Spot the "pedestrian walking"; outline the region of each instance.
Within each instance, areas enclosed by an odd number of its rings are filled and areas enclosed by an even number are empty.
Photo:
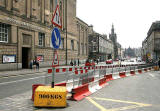
[[[72,67],[73,65],[72,58],[70,64]]]
[[[32,69],[33,63],[32,59],[30,62],[30,69]]]
[[[80,62],[78,58],[78,67],[79,65],[79,64]]]
[[[76,67],[76,60],[74,60],[74,64]]]
[[[159,57],[158,63],[159,69],[160,67],[160,59]]]
[[[39,69],[39,62],[40,61],[36,60],[36,69],[40,70]]]
[[[33,69],[36,69],[36,60],[34,58],[33,62],[33,66],[32,64]]]

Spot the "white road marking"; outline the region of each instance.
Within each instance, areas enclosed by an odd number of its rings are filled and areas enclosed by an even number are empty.
[[[29,80],[35,80],[33,79],[43,78],[51,76],[52,75],[47,75],[49,76],[43,76],[31,78],[19,80],[15,81],[7,82],[0,83],[0,85],[2,85],[14,83],[21,82]],[[58,82],[57,84],[65,82],[66,81],[60,81],[62,82]]]
[[[25,81],[30,80],[36,79],[44,77],[47,77],[45,76],[39,76],[41,77],[37,77],[25,79],[15,81],[7,82],[0,83],[0,85],[10,84],[13,83]]]
[[[150,76],[155,77],[153,74],[149,74]]]

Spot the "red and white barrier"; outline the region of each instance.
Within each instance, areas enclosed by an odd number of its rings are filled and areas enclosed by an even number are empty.
[[[85,84],[85,85],[80,86],[76,88],[72,89],[72,95],[70,99],[72,100],[76,100],[77,101],[81,100],[87,96],[91,95],[93,93],[89,91],[89,84]]]
[[[134,71],[134,70],[124,72],[119,72],[112,74],[108,74],[104,75],[104,77],[100,79],[99,75],[99,71],[95,72],[95,73],[94,77],[88,77],[86,81],[88,82],[83,81],[83,79],[82,77],[81,84],[79,83],[79,79],[74,80],[70,80],[66,82],[54,85],[57,86],[66,86],[67,90],[67,91],[72,93],[72,95],[70,99],[78,101],[95,92],[103,87],[107,85],[107,82],[113,80],[126,77],[131,76],[138,74],[141,74],[144,70],[144,72],[149,71],[152,69],[150,68],[145,68],[143,69],[138,69]],[[104,69],[108,68],[119,67],[119,65],[113,65],[111,66],[104,66],[88,67],[70,68],[60,68],[55,69],[55,73],[68,72],[73,72],[73,74],[77,75],[78,78],[78,74],[84,74],[88,72],[89,70],[98,69]],[[48,69],[48,73],[52,73],[52,69]],[[124,67],[122,64],[120,67]],[[33,89],[35,90],[36,88]],[[34,90],[33,92],[34,95]]]

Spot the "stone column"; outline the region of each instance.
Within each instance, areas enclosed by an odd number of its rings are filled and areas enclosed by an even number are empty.
[[[41,11],[41,18],[43,24],[45,20],[45,0],[42,0]]]
[[[27,5],[27,10],[26,8],[27,12],[26,10],[27,16],[27,18],[30,18],[31,16],[31,0],[28,0],[26,1]]]
[[[13,3],[12,2],[14,1],[10,0],[6,0],[6,9],[9,11],[11,11],[12,5]]]
[[[21,44],[22,41],[21,40],[22,36],[21,31],[17,26],[18,30],[17,28],[18,32],[17,39],[18,44],[17,42],[18,45],[17,49],[18,47],[18,61],[17,59],[18,63],[19,63],[23,62],[21,61],[22,57],[22,42]]]
[[[11,28],[11,43],[17,43],[17,26],[12,25]]]

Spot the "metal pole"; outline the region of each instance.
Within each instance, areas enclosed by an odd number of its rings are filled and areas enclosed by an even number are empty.
[[[65,23],[66,35],[66,66],[67,64],[67,57],[68,59],[67,54],[67,0],[65,2]]]
[[[52,80],[51,87],[54,88],[54,78],[55,74],[53,73],[55,73],[55,69],[56,68],[52,67]]]

